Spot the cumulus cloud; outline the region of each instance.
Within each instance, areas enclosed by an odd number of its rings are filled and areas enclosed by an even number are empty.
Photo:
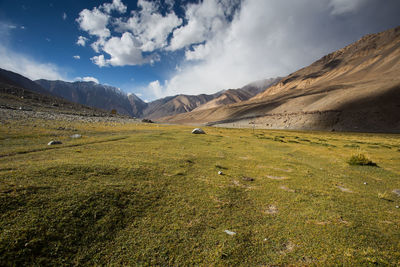
[[[20,74],[33,80],[39,79],[60,80],[67,80],[60,70],[58,66],[54,65],[55,64],[41,62],[23,54],[18,53],[11,50],[6,47],[0,45],[0,59],[1,57],[0,66],[1,68],[15,72]]]
[[[151,81],[147,87],[147,91],[150,91],[150,93],[158,98],[163,97],[164,95],[163,88],[158,80],[152,82]]]
[[[226,17],[224,11],[224,7],[221,2],[214,0],[205,0],[197,4],[193,4],[189,5],[186,11],[186,16],[187,24],[174,30],[170,46],[167,48],[170,50],[175,50],[186,47],[188,45],[196,43],[200,43],[210,38],[221,30],[227,27]]]
[[[85,46],[88,39],[88,38],[81,36],[79,36],[77,41],[76,44],[81,46]]]
[[[113,37],[108,40],[101,49],[112,57],[109,59],[105,59],[104,55],[101,55],[93,57],[92,60],[97,66],[103,67],[109,65],[115,66],[134,65],[143,64],[151,61],[151,58],[144,58],[141,51],[134,42],[138,42],[131,33],[126,32],[120,37]]]
[[[117,30],[122,31],[130,31],[138,40],[140,49],[145,52],[150,52],[156,49],[166,47],[168,35],[172,32],[173,29],[182,24],[182,19],[178,18],[174,12],[168,13],[164,16],[159,13],[156,13],[157,7],[155,3],[139,0],[137,5],[141,10],[132,12],[132,16],[126,21],[120,19],[117,23],[118,27]]]
[[[97,37],[101,38],[105,38],[110,36],[110,30],[106,27],[109,22],[110,15],[104,13],[99,9],[96,7],[91,10],[86,9],[82,10],[79,14],[79,16],[76,21],[78,22],[81,29],[87,32],[91,35],[97,36]]]
[[[62,16],[63,20],[66,20],[67,18],[67,14],[64,12]]]
[[[125,13],[127,9],[127,6],[124,5],[121,1],[122,0],[113,0],[113,2],[111,3],[106,3],[102,5],[102,7],[106,13],[110,13],[114,10],[120,13]]]
[[[79,58],[80,60],[80,56],[78,55],[74,55],[73,58],[78,60]]]

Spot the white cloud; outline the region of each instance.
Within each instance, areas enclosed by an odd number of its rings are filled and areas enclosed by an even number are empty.
[[[96,56],[91,59],[97,65],[101,67],[109,65],[115,66],[134,65],[138,65],[150,62],[153,58],[144,58],[141,51],[138,47],[137,40],[130,32],[126,32],[120,37],[113,37],[108,40],[104,45],[102,49],[105,52],[110,55],[110,59],[105,59],[104,55]]]
[[[91,35],[98,36],[96,37],[102,38],[106,38],[110,36],[110,30],[106,27],[109,22],[110,17],[109,15],[102,12],[102,11],[95,7],[91,10],[86,9],[82,10],[79,14],[79,18],[76,19],[77,23],[78,22],[81,29],[88,32]]]
[[[5,47],[0,45],[0,67],[4,69],[12,71],[20,74],[33,80],[39,79],[60,80],[67,80],[60,70],[56,65],[50,63],[46,63],[40,62],[30,57],[23,54],[17,53]]]
[[[193,47],[193,50],[186,50],[185,53],[185,58],[188,60],[199,60],[203,59],[211,52],[210,49],[210,45],[206,44],[202,44]]]
[[[67,14],[64,12],[62,16],[63,20],[66,20],[67,18]]]
[[[77,41],[76,44],[81,46],[85,46],[86,45],[86,41],[89,39],[83,36],[79,36]]]
[[[103,8],[105,12],[109,14],[110,13],[114,10],[120,13],[125,13],[127,9],[127,7],[120,1],[122,0],[113,0],[112,4],[108,3],[103,4],[102,8]]]
[[[158,80],[155,81],[152,82],[151,81],[147,87],[147,91],[150,91],[150,93],[158,98],[163,97],[164,95],[163,88],[160,84]]]
[[[104,57],[104,55],[98,55],[100,56],[95,56],[91,58],[92,62],[100,67],[101,67],[107,66],[107,63]]]
[[[76,77],[75,80],[76,81],[93,82],[95,82],[95,83],[99,84],[99,80],[93,77],[87,76],[89,77],[85,77],[81,78],[82,77]]]
[[[197,4],[193,4],[189,5],[186,11],[186,19],[189,21],[186,25],[174,30],[170,46],[167,48],[170,50],[175,50],[183,48],[188,45],[196,43],[200,43],[211,38],[222,29],[227,27],[227,23],[223,5],[220,1],[214,0],[205,0]]]
[[[74,55],[73,58],[79,60],[80,58],[80,56],[78,55]]]
[[[130,31],[140,41],[140,49],[145,52],[148,52],[165,47],[167,44],[167,38],[174,28],[182,24],[182,20],[176,16],[174,12],[168,13],[164,16],[156,12],[157,8],[155,3],[139,0],[138,5],[142,10],[132,12],[132,16],[125,22],[120,19],[117,23],[117,29],[121,31]]]
[[[368,1],[369,0],[330,0],[329,6],[333,9],[332,10],[331,14],[334,15],[339,15],[351,12],[355,12],[361,5]]]

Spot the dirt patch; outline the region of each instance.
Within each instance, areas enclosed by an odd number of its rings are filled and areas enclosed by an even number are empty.
[[[285,180],[288,178],[279,176],[266,175],[267,178],[274,180]]]
[[[286,186],[280,186],[279,188],[283,190],[288,192],[295,193],[295,190],[291,189]]]
[[[335,186],[343,192],[349,193],[353,193],[354,192],[350,189],[340,186]]]

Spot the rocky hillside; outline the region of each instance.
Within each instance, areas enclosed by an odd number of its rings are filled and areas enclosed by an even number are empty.
[[[55,81],[43,80],[44,79],[35,81],[53,95],[66,99],[73,102],[110,111],[114,109],[120,114],[128,115],[136,117],[140,117],[141,115],[142,107],[146,105],[141,99],[131,94],[130,97],[119,89],[115,87],[99,84],[92,82],[75,82]]]
[[[272,85],[278,82],[282,78],[278,77],[279,78],[273,78],[257,81],[249,84],[239,89],[231,89],[223,91],[221,95],[210,101],[194,109],[194,111],[205,110],[205,109],[214,108],[219,106],[232,104],[237,103],[248,100]]]
[[[46,94],[39,93],[35,91],[27,89],[20,84],[25,84],[25,86],[35,85],[34,82],[22,76],[23,83],[19,84],[15,82],[8,80],[1,76],[0,81],[0,108],[3,120],[14,111],[19,112],[26,112],[46,114],[64,114],[86,116],[92,116],[101,117],[110,116],[110,113],[103,110],[98,109],[71,102],[61,98]],[[34,89],[38,87],[33,86]]]
[[[227,106],[223,106],[201,110],[162,119],[160,121],[177,123],[206,124],[230,127],[252,127],[282,129],[301,129],[380,132],[400,132],[400,27],[383,32],[365,36],[358,41],[324,57],[309,66],[299,70],[282,79],[279,83],[271,87],[247,101]]]
[[[12,86],[10,85],[20,88],[28,89],[31,91],[43,94],[49,94],[49,92],[41,86],[33,81],[17,73],[6,70],[0,68],[0,81],[3,85]]]
[[[149,103],[146,108],[143,112],[143,117],[153,119],[189,112],[193,110],[201,105],[210,101],[217,97],[221,94],[219,91],[218,93],[211,95],[202,94],[198,95],[180,95],[167,97],[160,99],[154,101]]]

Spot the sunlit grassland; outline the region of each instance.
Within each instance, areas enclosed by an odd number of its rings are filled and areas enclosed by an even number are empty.
[[[278,264],[309,265],[342,264],[349,265],[382,264],[393,265],[400,264],[400,208],[400,197],[392,192],[400,187],[400,135],[307,132],[236,129],[204,128],[206,135],[191,135],[191,127],[148,124],[82,123],[34,121],[29,123],[10,122],[0,128],[0,265],[75,265],[113,264],[132,265],[274,265]],[[379,166],[352,166],[347,163],[351,155],[362,153]],[[62,140],[62,145],[46,146],[50,140]],[[80,139],[69,138],[76,133],[83,135]],[[233,236],[226,234],[224,230],[235,232]]]

